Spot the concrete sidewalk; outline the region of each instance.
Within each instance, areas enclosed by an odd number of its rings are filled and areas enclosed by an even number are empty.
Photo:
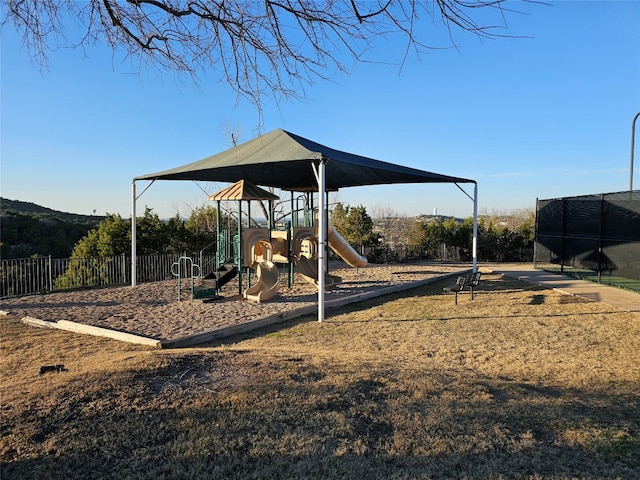
[[[536,269],[530,264],[486,264],[478,267],[515,278],[570,294],[596,301],[631,312],[640,313],[640,294],[625,290],[588,281],[576,279],[565,275],[559,275]]]

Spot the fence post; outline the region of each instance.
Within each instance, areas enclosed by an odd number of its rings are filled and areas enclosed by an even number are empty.
[[[126,257],[124,251],[121,255],[122,261],[122,283],[125,284],[127,283],[126,272]]]
[[[533,264],[534,268],[537,268],[537,256],[538,250],[537,245],[538,241],[539,211],[540,208],[539,203],[539,199],[540,198],[536,197],[536,206],[535,213],[534,230],[533,253]]]
[[[565,198],[561,198],[562,210],[562,216],[561,235],[561,239],[560,272],[564,274],[565,245],[565,236],[566,230],[565,226],[566,202]]]
[[[599,220],[598,253],[597,280],[599,284],[601,281],[602,261],[603,257],[603,222],[605,215],[605,207],[604,194],[600,194],[600,213]]]
[[[48,257],[48,291],[51,292],[53,291],[52,278],[52,257],[50,254]]]

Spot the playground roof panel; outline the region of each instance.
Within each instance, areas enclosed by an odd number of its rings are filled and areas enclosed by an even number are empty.
[[[224,201],[229,200],[243,200],[247,201],[254,200],[279,200],[278,196],[267,191],[257,186],[246,180],[241,180],[214,194],[210,195],[207,199]]]
[[[246,142],[214,155],[192,163],[171,169],[137,177],[133,180],[182,180],[235,182],[244,179],[258,185],[274,187],[294,191],[312,191],[317,189],[318,184],[311,162],[326,161],[326,190],[334,190],[345,187],[402,183],[475,183],[474,180],[443,175],[385,162],[331,148],[281,129],[277,129]]]

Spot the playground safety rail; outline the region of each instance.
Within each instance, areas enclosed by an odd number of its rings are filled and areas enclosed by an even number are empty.
[[[188,256],[181,256],[178,261],[173,263],[171,267],[171,271],[173,276],[178,278],[178,301],[181,301],[182,284],[181,284],[183,276],[187,278],[182,271],[182,265],[184,264],[187,270],[190,280],[190,298],[193,299],[195,287],[195,280],[200,278],[200,266],[194,263],[192,258]]]

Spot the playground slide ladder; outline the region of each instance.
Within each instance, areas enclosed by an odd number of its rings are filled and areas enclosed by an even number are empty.
[[[222,265],[216,272],[201,278],[201,269],[199,265],[194,263],[192,258],[188,256],[181,256],[178,261],[173,263],[171,267],[171,274],[178,279],[178,301],[181,301],[183,288],[182,281],[183,278],[188,278],[190,282],[189,286],[190,294],[190,299],[212,299],[219,298],[218,294],[221,288],[232,279],[236,277],[238,271],[235,266]],[[195,285],[196,280],[200,280],[200,286]]]
[[[204,247],[199,253],[202,278],[200,288],[197,288],[194,293],[194,298],[198,298],[217,297],[222,287],[237,276],[238,271],[236,266],[229,263],[234,261],[232,257],[232,239],[230,230],[226,229],[220,232],[215,241]],[[215,264],[204,262],[204,252],[215,245]]]
[[[221,289],[225,285],[238,275],[238,268],[234,265],[221,265],[217,270],[202,278],[201,283],[201,287],[195,291],[194,298],[206,298],[217,297]]]

